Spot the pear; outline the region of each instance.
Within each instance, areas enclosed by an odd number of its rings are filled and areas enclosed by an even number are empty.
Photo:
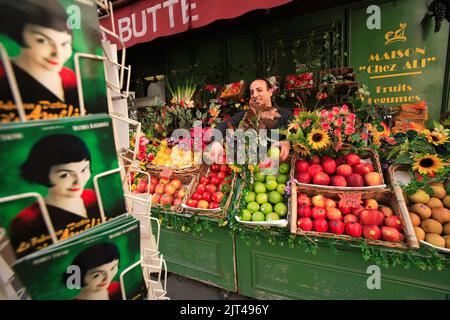
[[[427,233],[426,236],[425,241],[439,247],[445,248],[446,244],[446,240],[444,238],[437,234],[431,233]]]
[[[434,193],[433,197],[440,199],[442,199],[446,196],[446,192],[444,188],[439,186],[431,186],[432,190],[433,188]]]
[[[424,191],[419,189],[413,195],[409,195],[408,197],[411,202],[416,203],[426,203],[430,200],[430,196]]]
[[[450,209],[450,195],[448,195],[444,197],[442,201],[445,207]]]
[[[428,201],[426,205],[430,208],[432,209],[435,208],[443,208],[444,206],[442,202],[438,198],[432,197],[431,197],[429,201]]]

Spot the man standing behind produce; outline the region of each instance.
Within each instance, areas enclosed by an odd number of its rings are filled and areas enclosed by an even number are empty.
[[[253,129],[257,129],[254,125],[254,118],[258,119],[258,129],[285,129],[294,116],[291,111],[276,106],[271,100],[273,91],[268,82],[262,79],[255,79],[250,86],[250,109],[239,112],[229,119],[221,123],[215,128],[221,132],[225,138],[227,129],[235,129],[239,128],[244,130]],[[218,164],[223,157],[224,150],[222,141],[214,141],[211,146],[209,158]],[[277,146],[280,147],[280,160],[285,161],[289,155],[290,147],[290,143],[287,139],[271,145],[273,147]]]

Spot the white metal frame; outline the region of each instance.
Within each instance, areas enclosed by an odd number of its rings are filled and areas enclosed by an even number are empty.
[[[137,121],[128,118],[118,113],[116,113],[110,112],[110,116],[114,119],[120,121],[125,122],[131,125],[136,127],[135,134],[135,142],[134,150],[129,150],[131,149],[124,148],[124,150],[129,152],[133,155],[131,159],[128,158],[123,155],[122,156],[120,150],[118,154],[120,158],[128,163],[134,164],[136,160],[137,155],[139,151],[139,145],[141,130],[141,123]],[[118,134],[115,129],[115,133],[114,131],[116,141],[118,141]]]

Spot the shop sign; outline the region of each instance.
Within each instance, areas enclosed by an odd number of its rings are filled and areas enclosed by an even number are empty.
[[[198,28],[217,20],[234,18],[252,10],[271,8],[293,1],[291,0],[249,0],[245,1],[239,0],[148,0],[144,1],[140,1],[114,11],[114,21],[116,33],[122,38],[127,48],[136,44],[150,41],[158,37],[171,35],[185,31],[189,29]],[[111,21],[110,16],[100,19],[101,25],[107,29],[112,30]],[[112,38],[108,39],[115,42]]]

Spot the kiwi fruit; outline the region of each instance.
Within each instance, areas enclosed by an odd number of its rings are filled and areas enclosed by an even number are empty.
[[[412,205],[410,209],[413,212],[419,215],[422,220],[427,219],[431,216],[431,212],[432,213],[430,208],[424,204],[420,203],[415,203],[417,204]]]
[[[443,237],[445,241],[445,244],[446,248],[450,249],[450,235],[446,235]]]
[[[443,227],[443,234],[448,235],[450,235],[450,222],[446,223]]]
[[[424,191],[419,189],[413,195],[409,195],[408,197],[411,202],[416,203],[426,203],[430,200],[430,196]]]
[[[440,247],[445,248],[446,244],[446,240],[444,238],[437,234],[431,233],[427,233],[425,239],[425,241],[436,246]]]
[[[446,191],[444,187],[443,186],[439,186],[435,185],[430,187],[432,188],[434,193],[433,192],[433,197],[440,199],[443,199],[446,195]]]
[[[434,208],[430,211],[432,211],[432,219],[436,220],[441,223],[450,222],[450,210],[445,208]]]
[[[443,203],[445,207],[450,209],[450,195],[446,195],[448,196],[445,196],[442,200]]]
[[[419,227],[415,226],[414,227],[414,231],[418,240],[425,240],[425,234],[424,230]]]
[[[427,219],[423,221],[422,222],[420,226],[426,233],[428,233],[441,234],[443,230],[442,224],[437,221],[432,219]]]
[[[431,209],[436,208],[444,207],[443,203],[438,199],[439,198],[431,197],[429,201],[426,205]]]
[[[415,213],[411,212],[409,212],[409,214],[412,224],[414,227],[418,227],[420,225],[421,221],[420,216]]]

